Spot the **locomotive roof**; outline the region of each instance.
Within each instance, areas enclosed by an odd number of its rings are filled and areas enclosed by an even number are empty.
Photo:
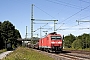
[[[54,34],[58,34],[55,32],[51,32],[53,33],[48,33],[52,35]]]
[[[59,36],[61,35],[56,33],[58,32],[54,32],[50,33],[45,36],[40,39],[42,39],[49,36],[54,35],[59,35]]]
[[[61,35],[56,33],[57,32],[53,32],[51,33],[50,33],[46,36],[55,35]]]

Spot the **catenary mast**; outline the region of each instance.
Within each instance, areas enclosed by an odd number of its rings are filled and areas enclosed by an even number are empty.
[[[33,7],[34,5],[32,3],[31,12],[31,44],[34,42],[32,41],[33,39]]]

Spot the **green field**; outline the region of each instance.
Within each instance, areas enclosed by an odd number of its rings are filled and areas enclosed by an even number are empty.
[[[33,50],[25,47],[21,47],[17,48],[14,52],[11,53],[5,58],[2,60],[53,60],[55,59],[48,57],[50,56],[45,55]]]

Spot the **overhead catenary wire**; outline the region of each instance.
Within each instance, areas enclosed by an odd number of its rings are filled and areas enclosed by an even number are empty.
[[[77,33],[77,30],[78,30],[82,31],[80,30],[90,29],[90,27],[84,27],[82,28],[78,27],[78,29],[76,30],[77,29],[75,29],[68,33],[72,33],[76,31]],[[65,31],[69,29],[74,28],[77,26],[84,24],[85,23],[81,23],[78,25],[79,24],[69,27],[64,29],[60,29],[61,31]]]
[[[71,29],[69,33],[71,34],[71,33],[83,30],[88,29],[90,29],[89,26],[88,28],[84,28],[80,29],[82,28],[75,29]],[[75,27],[80,25],[84,23],[80,23],[79,25],[78,24],[71,27],[70,27],[63,29],[58,30],[60,31],[64,31],[68,30],[69,31],[68,29],[73,28]],[[67,33],[68,33],[68,32],[67,31]]]
[[[77,20],[81,20],[86,18],[89,17],[90,17],[90,16],[86,16]],[[79,25],[75,25],[73,26],[72,26],[68,28],[67,28],[64,30],[69,29],[73,27],[77,26]],[[57,29],[58,30],[62,25]],[[78,24],[80,25],[81,24],[83,23]],[[65,24],[64,22],[63,25]]]
[[[86,16],[84,17],[77,20],[80,20],[90,17],[90,16]]]
[[[90,7],[90,5],[88,5],[88,6],[83,8],[79,11],[67,18],[62,21],[63,22],[76,15],[89,7]],[[67,4],[71,5],[71,4],[64,2],[56,0],[57,1],[59,2],[50,1],[52,0],[47,0],[47,1],[59,4],[58,2],[66,3]],[[75,6],[74,4],[73,6]]]
[[[82,0],[79,0],[79,1],[90,4],[90,2],[89,2],[85,0],[86,1]]]
[[[46,24],[42,26],[36,30],[33,32],[35,32],[41,28],[47,25],[49,23]]]
[[[67,30],[73,28],[82,24],[84,23],[79,23],[79,24],[69,27],[61,29],[60,28],[65,24],[61,25],[58,29],[55,30]]]
[[[63,22],[74,16],[84,10],[90,6],[90,5],[82,9],[76,13],[67,18],[63,21],[61,22]]]
[[[40,10],[45,13],[49,16],[55,19],[56,18],[52,16],[48,13],[43,10],[35,5],[34,6]]]
[[[58,28],[57,30],[65,30],[76,27],[77,26],[78,26],[84,23],[80,23],[79,25],[78,24],[67,28],[63,29]],[[90,16],[86,16],[77,20],[81,20],[86,18],[89,17],[90,17]]]
[[[78,31],[85,30],[89,30],[90,28],[90,27],[86,28],[79,28]],[[77,32],[77,30],[76,30],[75,30],[72,32],[70,33]]]
[[[35,19],[37,20],[33,19],[36,21],[54,21],[54,32],[55,30],[55,21],[59,21],[54,18],[56,17],[54,17],[49,14],[38,7],[34,5],[34,6],[45,13],[51,17],[55,19],[54,20],[50,19],[52,20],[45,20],[41,19],[43,20],[39,19]],[[39,30],[38,28],[37,30]],[[48,23],[49,23],[50,22],[48,22]]]
[[[86,7],[77,12],[69,17],[62,21],[63,22],[74,16],[84,10],[88,8],[90,5]],[[60,1],[56,0],[57,1],[59,2],[50,1],[52,0],[47,0],[47,1],[59,4],[58,2],[63,3],[74,6],[75,6],[77,5],[73,5],[65,2],[58,0]]]
[[[62,21],[63,22],[67,20],[77,14],[89,7],[90,5],[86,7],[77,12],[69,17]],[[55,17],[52,17],[52,16],[41,9],[37,7],[39,9],[53,18]],[[34,6],[36,7],[35,4]]]
[[[68,7],[74,8],[76,9],[80,9],[82,8],[75,5],[69,4],[70,3],[60,2],[61,1],[58,2],[50,0],[46,0],[46,1],[57,4],[62,5]],[[60,4],[60,3],[64,3],[65,4]],[[57,0],[57,1],[58,1],[58,0]]]
[[[90,17],[90,16],[85,16],[87,17],[84,17],[78,20],[86,19],[84,18]],[[81,21],[84,22],[90,22],[90,20],[86,21]],[[77,26],[81,24],[84,24],[82,23],[79,24],[74,26]],[[78,22],[77,19],[76,22]],[[73,25],[72,27],[74,27]]]
[[[81,7],[76,5],[65,2],[64,1],[56,0],[58,2],[66,4],[77,8],[81,8]]]
[[[86,30],[89,30],[90,28],[84,28],[80,29],[80,28],[77,30],[75,30],[70,33],[81,31]],[[87,31],[85,31],[85,32],[86,32]]]
[[[90,5],[88,5],[88,6],[75,13],[62,21],[63,22],[74,16],[79,13],[83,11],[89,7],[90,7]]]
[[[72,26],[65,29],[65,30],[76,27],[76,26],[80,26],[78,24],[73,26]],[[84,23],[79,23],[82,24]]]
[[[57,27],[56,31],[60,29],[59,28],[64,25],[64,23],[58,28]]]
[[[60,22],[62,23],[67,20],[70,21],[67,19],[69,19],[77,14],[81,12],[89,7],[90,7],[90,5],[88,5],[88,6],[82,9],[74,14]],[[87,17],[89,17],[88,15]],[[85,18],[85,17],[84,16],[84,18]]]
[[[40,10],[48,15],[54,19],[49,20],[47,20],[47,21],[54,21],[54,31],[55,29],[55,21],[57,21],[59,20],[55,19],[56,18],[52,16],[43,10],[38,7],[34,5],[34,6]],[[39,19],[34,20],[37,21],[41,21],[39,20],[44,21],[46,21],[46,20],[42,19],[43,20]],[[50,22],[48,22],[48,23],[49,23]]]

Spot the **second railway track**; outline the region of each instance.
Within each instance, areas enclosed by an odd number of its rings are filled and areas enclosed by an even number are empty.
[[[47,55],[55,59],[56,60],[90,60],[90,55],[82,54],[76,53],[72,53],[64,51],[63,53],[49,53],[44,51],[36,50],[37,51],[38,51],[43,54]]]

